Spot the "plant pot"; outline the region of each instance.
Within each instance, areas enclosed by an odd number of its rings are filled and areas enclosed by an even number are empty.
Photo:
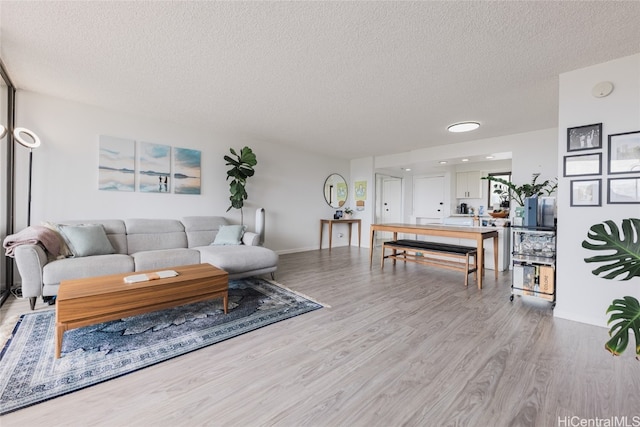
[[[352,214],[346,214],[346,212],[343,216],[343,219],[352,219]]]

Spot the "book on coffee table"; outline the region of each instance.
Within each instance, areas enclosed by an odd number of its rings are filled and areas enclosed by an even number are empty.
[[[171,270],[166,270],[150,273],[133,275],[124,277],[124,283],[134,283],[153,280],[165,278],[174,277],[178,275],[177,271]]]

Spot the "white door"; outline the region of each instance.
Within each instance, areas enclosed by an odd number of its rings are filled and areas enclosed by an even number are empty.
[[[382,205],[382,222],[387,223],[402,223],[402,214],[401,210],[402,194],[402,181],[398,178],[388,177],[383,180]]]
[[[444,176],[435,176],[431,177],[416,177],[414,180],[413,203],[414,211],[413,215],[418,218],[426,218],[432,220],[441,220],[444,216]]]
[[[376,175],[376,212],[375,223],[399,223],[403,222],[402,217],[402,178],[382,175]],[[390,240],[393,234],[389,232],[376,232],[376,240]]]

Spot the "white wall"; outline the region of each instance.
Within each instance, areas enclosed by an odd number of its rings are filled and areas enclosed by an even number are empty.
[[[516,185],[520,185],[531,182],[533,173],[540,173],[537,183],[545,180],[557,178],[562,174],[562,170],[558,170],[557,155],[557,136],[558,130],[555,128],[538,131],[514,135],[513,145],[512,168],[512,180]]]
[[[582,248],[581,243],[586,237],[591,226],[611,219],[619,225],[624,218],[640,218],[640,205],[611,205],[606,203],[608,144],[607,135],[640,130],[640,54],[631,56],[560,75],[558,147],[558,169],[562,171],[564,157],[567,153],[566,128],[598,123],[603,123],[602,149],[588,152],[601,152],[603,156],[602,175],[594,178],[602,178],[602,207],[570,207],[570,179],[585,179],[581,177],[560,179],[558,195],[558,232],[557,303],[555,316],[606,327],[606,310],[614,299],[629,295],[640,299],[640,276],[627,281],[609,280],[592,275],[591,271],[602,264],[586,264],[583,259],[600,254]],[[596,98],[591,95],[592,87],[602,81],[611,81],[615,88],[612,94],[604,98]],[[635,174],[630,176],[640,177],[640,174]]]
[[[248,181],[247,189],[249,197],[245,206],[245,223],[253,230],[255,208],[266,208],[266,246],[283,253],[317,248],[319,219],[333,216],[333,210],[325,202],[322,189],[325,178],[333,171],[349,177],[349,162],[263,141],[231,139],[206,130],[103,109],[50,97],[27,91],[18,91],[16,117],[17,125],[33,130],[42,139],[42,146],[33,152],[33,178],[32,225],[45,220],[121,218],[141,217],[156,218],[178,218],[191,215],[223,215],[238,223],[240,219],[239,210],[225,212],[229,204],[229,193],[224,156],[231,146],[237,150],[246,145],[250,146],[257,155],[256,175]],[[98,143],[99,135],[109,135],[202,151],[202,195],[191,195],[98,191]],[[27,150],[17,147],[17,189],[16,212],[17,230],[26,226],[28,159]]]
[[[362,247],[370,247],[369,236],[370,225],[373,223],[375,210],[375,177],[373,173],[373,157],[351,160],[350,167],[350,177],[347,178],[349,189],[349,206],[356,210],[355,193],[354,182],[363,181],[367,182],[365,206],[363,211],[355,211],[352,218],[361,219],[361,241],[360,243]],[[354,224],[351,245],[358,245],[358,236]]]
[[[441,145],[390,155],[376,157],[374,166],[376,169],[405,167],[409,165],[418,165],[423,172],[422,164],[433,165],[433,171],[439,171],[447,168],[438,164],[438,160],[460,157],[484,156],[488,153],[512,153],[512,159],[520,161],[528,169],[529,158],[535,161],[539,159],[554,160],[556,155],[557,129],[552,128],[510,135],[475,140],[453,144],[443,141]],[[551,172],[556,170],[556,162],[549,160],[548,164]],[[530,180],[530,172],[523,171]],[[515,182],[519,185],[524,182]]]
[[[374,170],[397,170],[410,164],[419,165],[418,170],[427,172],[415,172],[416,175],[448,174],[451,180],[455,180],[455,172],[464,170],[503,171],[505,164],[504,160],[471,163],[455,166],[441,166],[437,164],[438,159],[481,155],[489,152],[498,153],[511,152],[511,161],[512,181],[517,185],[530,182],[534,173],[540,173],[539,181],[558,177],[557,146],[558,128],[541,130],[492,138],[481,139],[462,143],[441,145],[408,152],[385,156],[379,156],[374,159]],[[450,193],[450,211],[454,213],[457,201],[455,197],[455,182],[451,182],[449,187]],[[482,199],[474,201],[472,205],[486,205],[487,197],[484,193]],[[411,200],[410,186],[406,198]],[[408,211],[405,215],[407,221],[412,212]],[[427,163],[433,165],[430,169],[423,167]]]
[[[454,144],[447,144],[386,156],[379,156],[375,158],[374,169],[405,167],[410,164],[430,164],[434,167],[426,172],[428,173],[447,170],[448,166],[443,167],[437,164],[438,159],[483,155],[489,152],[500,153],[511,152],[514,184],[519,185],[530,182],[532,173],[541,173],[541,180],[557,177],[557,144],[558,128],[551,128],[542,130],[510,135],[476,140]],[[467,163],[464,168],[473,168],[474,163]],[[493,163],[488,160],[487,165]]]

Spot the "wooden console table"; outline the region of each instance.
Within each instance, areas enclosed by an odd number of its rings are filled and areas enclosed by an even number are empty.
[[[391,224],[372,224],[370,228],[370,265],[372,265],[374,247],[375,231],[384,231],[393,233],[393,240],[398,240],[398,233],[402,233],[420,235],[427,235],[476,240],[479,275],[478,276],[478,288],[482,290],[482,285],[484,270],[484,239],[493,238],[494,251],[495,277],[498,280],[498,232],[496,228],[488,227],[472,227],[450,226],[437,224],[423,225],[395,223]]]
[[[332,247],[332,232],[333,224],[348,224],[348,236],[349,246],[351,245],[352,227],[354,223],[358,225],[358,245],[360,248],[361,238],[361,219],[320,219],[320,249],[322,249],[323,234],[324,224],[328,224],[329,242],[329,251]]]

